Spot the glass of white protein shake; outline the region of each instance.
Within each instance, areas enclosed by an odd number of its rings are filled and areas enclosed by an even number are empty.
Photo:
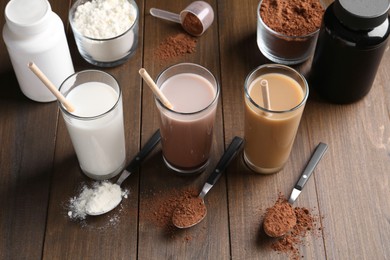
[[[122,171],[125,165],[126,154],[125,149],[125,141],[123,117],[122,95],[120,86],[114,77],[105,72],[97,70],[85,70],[74,74],[68,77],[61,85],[59,90],[74,106],[76,110],[71,113],[59,102],[61,112],[64,119],[82,171],[89,177],[96,180],[102,180],[112,178]]]

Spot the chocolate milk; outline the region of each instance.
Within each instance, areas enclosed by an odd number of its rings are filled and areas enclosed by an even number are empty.
[[[294,110],[304,100],[305,94],[298,82],[288,76],[278,73],[270,73],[262,75],[251,82],[247,88],[246,92],[249,93],[251,100],[247,97],[245,99],[245,137],[246,143],[244,153],[245,160],[249,167],[258,172],[263,173],[271,173],[279,171],[284,165],[288,158],[294,141],[304,107],[303,105]],[[255,106],[264,107],[260,81],[263,79],[267,80],[269,85],[270,107],[269,111],[264,111]]]
[[[168,78],[160,87],[161,90],[174,107],[173,111],[163,107],[159,102],[157,102],[160,113],[160,129],[162,137],[162,148],[164,159],[169,167],[180,172],[192,172],[207,164],[212,142],[213,129],[215,118],[217,103],[217,90],[210,82],[201,76],[191,73],[181,73]]]

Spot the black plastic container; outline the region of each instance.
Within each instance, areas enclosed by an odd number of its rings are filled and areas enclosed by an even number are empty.
[[[386,47],[390,32],[389,17],[389,8],[390,4],[389,0],[364,0],[360,1],[350,0],[335,0],[327,9],[324,15],[322,24],[319,35],[309,78],[310,86],[323,98],[333,103],[338,103],[342,104],[354,102],[364,97],[371,89],[377,70]]]

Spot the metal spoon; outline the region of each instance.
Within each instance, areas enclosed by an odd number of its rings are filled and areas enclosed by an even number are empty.
[[[153,149],[158,143],[159,142],[161,138],[160,132],[158,129],[147,142],[144,146],[139,152],[132,160],[126,168],[122,173],[115,184],[121,186],[121,185],[130,175],[130,174],[138,168],[143,160]],[[86,209],[86,213],[93,216],[100,215],[104,214],[112,210],[119,205],[122,200],[122,196],[118,197],[111,203],[110,203],[109,207],[104,207],[104,210],[98,211],[97,212],[91,211],[87,206]]]
[[[312,156],[293,189],[291,193],[290,197],[288,201],[291,205],[294,203],[300,194],[303,188],[312,174],[315,168],[324,155],[328,148],[327,144],[320,142],[317,146]]]
[[[188,228],[193,226],[197,224],[203,220],[207,213],[207,210],[204,201],[204,197],[218,180],[228,165],[236,155],[241,147],[243,143],[243,139],[236,136],[232,141],[227,149],[221,158],[216,167],[212,173],[208,178],[201,191],[198,197],[190,198],[201,202],[201,206],[204,207],[203,211],[205,213],[197,218],[195,216],[191,216],[195,218],[191,218],[191,223],[187,222],[186,224],[181,223],[180,219],[182,214],[183,207],[187,207],[190,205],[182,205],[175,209],[173,214],[172,221],[175,226],[179,228]]]
[[[319,143],[309,161],[297,182],[294,187],[289,198],[288,203],[292,206],[300,194],[303,188],[312,174],[315,168],[327,150],[328,146],[324,143]],[[265,223],[268,223],[268,217],[272,217],[267,214],[265,217],[263,224],[264,230],[267,235],[271,237],[278,237],[282,236],[289,231],[292,227],[288,230],[279,230],[275,233],[271,233],[267,228]],[[287,223],[287,219],[278,219],[277,222],[280,223]],[[295,223],[289,223],[290,225],[293,224]],[[295,214],[293,211],[291,214]],[[283,216],[286,218],[288,216]],[[287,214],[287,212],[284,213]]]

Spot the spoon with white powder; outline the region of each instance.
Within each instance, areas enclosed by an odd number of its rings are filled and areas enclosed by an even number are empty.
[[[85,211],[86,214],[95,216],[104,214],[112,210],[119,205],[123,197],[127,196],[127,192],[123,192],[120,187],[124,180],[134,171],[139,167],[142,161],[153,149],[161,139],[160,132],[158,129],[134,158],[122,173],[118,179],[117,182],[113,184],[107,181],[100,182],[97,186],[96,184],[93,189],[84,189],[82,193],[86,192],[84,201]]]

